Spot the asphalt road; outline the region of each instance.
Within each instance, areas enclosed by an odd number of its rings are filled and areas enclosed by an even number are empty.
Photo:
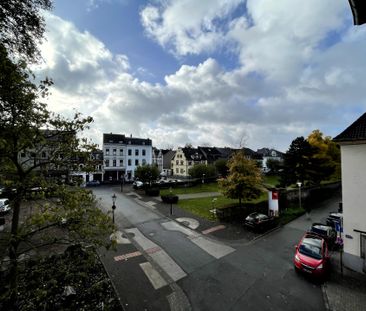
[[[126,310],[325,310],[321,288],[319,284],[310,281],[302,276],[295,273],[292,262],[295,245],[313,221],[319,221],[331,210],[335,210],[339,199],[335,198],[311,213],[312,220],[308,220],[304,216],[284,227],[254,241],[223,242],[188,228],[160,214],[155,210],[152,202],[141,202],[137,197],[119,193],[119,188],[112,189],[100,187],[93,189],[100,202],[101,208],[110,213],[112,202],[111,196],[114,192],[117,196],[115,215],[115,221],[121,232],[121,238],[116,251],[104,252],[102,258]]]

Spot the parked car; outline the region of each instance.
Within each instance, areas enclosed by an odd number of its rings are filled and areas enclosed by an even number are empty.
[[[270,217],[264,214],[253,212],[246,217],[244,224],[244,226],[251,228],[254,230],[258,231],[262,231],[267,230],[275,226],[276,223],[274,217]]]
[[[333,228],[335,228],[336,223],[342,223],[343,215],[342,213],[332,212],[331,212],[326,220],[326,224],[332,227]]]
[[[318,235],[319,235],[325,239],[329,248],[332,249],[335,244],[336,240],[337,234],[333,227],[322,223],[313,223],[310,229],[310,232],[314,233]]]
[[[86,184],[87,187],[93,187],[98,186],[100,185],[100,181],[96,180],[91,180],[93,181],[88,181]]]
[[[8,213],[11,209],[9,199],[5,198],[1,198],[0,201],[0,213],[3,214]]]
[[[135,189],[139,189],[143,188],[144,184],[142,181],[137,181],[139,180],[133,182],[133,188]]]
[[[302,238],[299,243],[295,246],[296,250],[293,262],[296,271],[303,272],[310,275],[321,278],[325,277],[329,271],[330,265],[330,257],[328,247],[325,239],[318,235],[313,233],[306,233]]]

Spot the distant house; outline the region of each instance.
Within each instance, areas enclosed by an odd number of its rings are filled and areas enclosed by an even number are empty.
[[[111,134],[103,134],[103,147],[104,171],[103,180],[115,182],[115,181],[128,180],[133,180],[136,168],[141,165],[152,164],[152,142],[150,139],[136,138],[131,136],[127,138],[125,135],[109,133]]]
[[[274,149],[264,148],[260,148],[262,149],[257,149],[257,153],[261,155],[262,157],[261,164],[262,162],[262,171],[266,173],[267,171],[268,173],[269,169],[267,165],[267,161],[270,160],[275,160],[281,162],[283,161],[284,153],[281,152]]]
[[[154,147],[153,148],[153,154],[152,163],[156,165],[158,167],[159,171],[162,176],[168,176],[172,175],[171,161],[175,154],[175,151],[164,149],[158,149]]]
[[[190,168],[197,164],[214,164],[217,160],[222,159],[228,160],[232,155],[234,153],[240,150],[226,147],[225,148],[213,147],[199,147],[197,148],[178,148],[174,157],[171,162],[173,175],[184,177],[188,177]],[[260,161],[262,158],[262,156],[256,152],[248,148],[242,148],[247,158]]]
[[[366,190],[366,113],[333,139],[336,142],[341,146],[342,185],[343,219],[344,255],[344,265],[356,271],[366,273]]]

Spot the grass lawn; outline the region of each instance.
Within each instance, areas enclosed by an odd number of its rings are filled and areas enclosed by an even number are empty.
[[[172,188],[172,193],[177,195],[182,194],[194,193],[211,192],[218,192],[218,187],[217,183],[208,183],[210,184],[204,183],[206,184],[199,185],[192,187],[186,187]],[[170,194],[170,189],[161,189],[160,193],[161,195],[165,195]]]
[[[178,200],[178,206],[183,209],[188,211],[193,214],[211,220],[215,220],[216,218],[214,214],[209,211],[215,208],[219,209],[224,208],[229,205],[238,204],[238,199],[229,199],[222,196],[218,196],[213,204],[213,197],[182,200]],[[268,199],[267,193],[263,193],[258,199],[252,200],[247,202],[253,203],[257,203]]]
[[[269,186],[274,187],[278,184],[279,184],[280,178],[278,175],[268,175],[264,176],[263,180],[264,184]]]

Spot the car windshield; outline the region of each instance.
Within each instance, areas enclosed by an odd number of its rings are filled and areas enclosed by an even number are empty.
[[[299,252],[304,255],[317,259],[321,259],[322,257],[322,251],[321,241],[320,239],[308,238],[304,238],[299,248]]]

